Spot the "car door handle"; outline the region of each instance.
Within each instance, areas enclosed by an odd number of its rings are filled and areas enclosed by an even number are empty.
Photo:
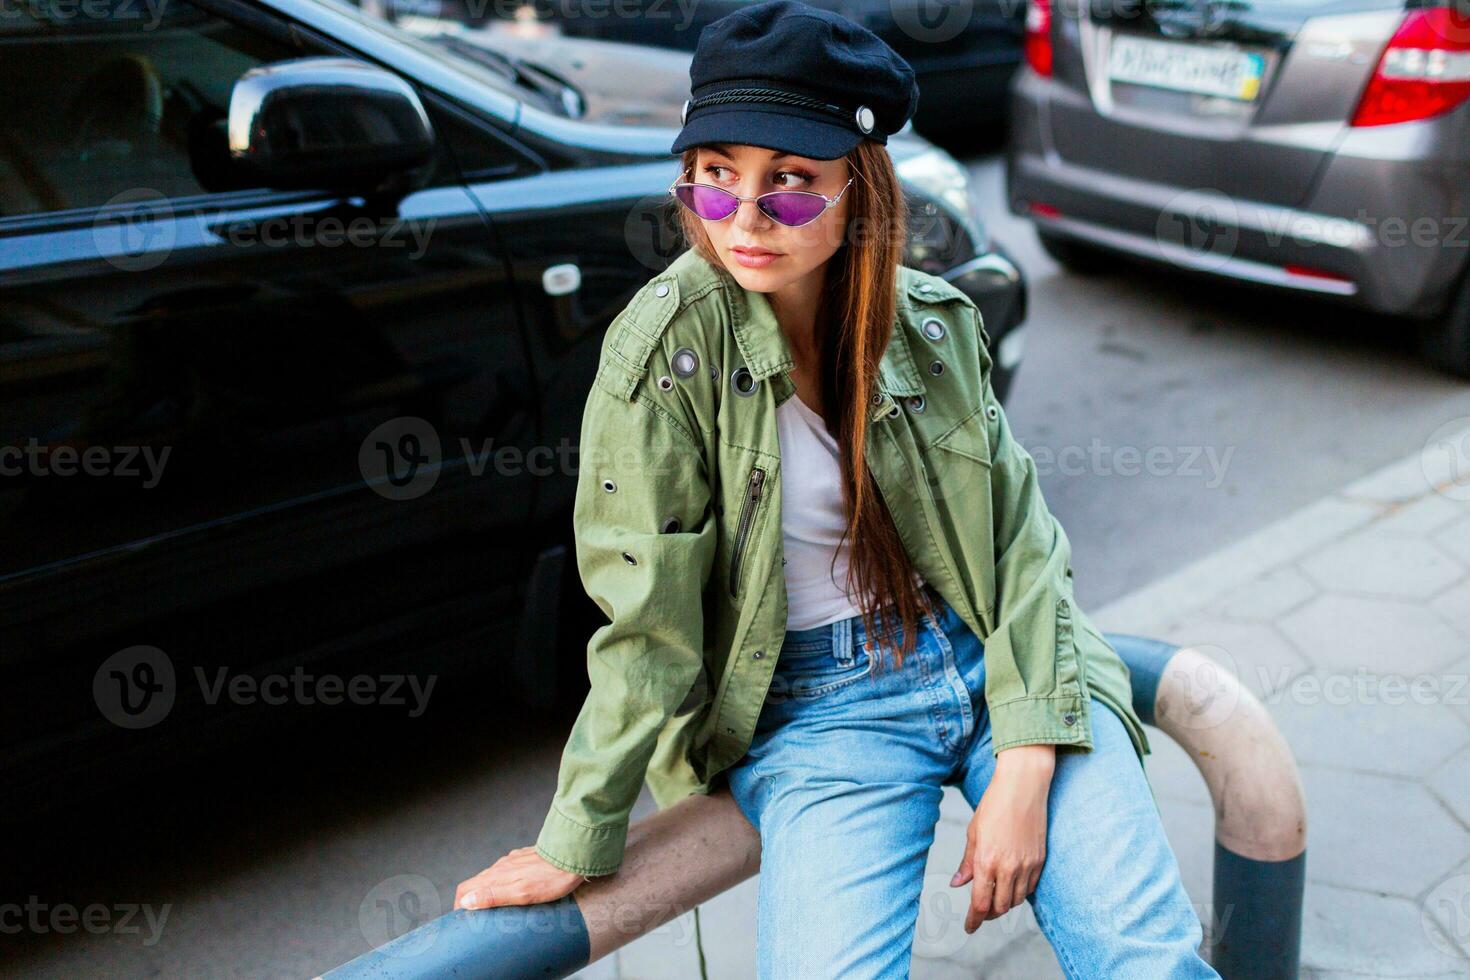
[[[581,280],[580,267],[574,263],[563,263],[546,268],[542,275],[542,285],[545,292],[552,296],[560,296],[575,292],[580,288]]]

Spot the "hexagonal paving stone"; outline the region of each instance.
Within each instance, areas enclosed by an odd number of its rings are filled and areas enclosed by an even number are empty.
[[[1171,801],[1209,805],[1210,797],[1206,783],[1188,752],[1164,732],[1150,727],[1148,734],[1151,751],[1144,761],[1147,777],[1157,799],[1161,800],[1161,810]]]
[[[714,980],[734,980],[755,975],[756,904],[759,876],[747,880],[700,905],[700,927],[709,975]],[[644,980],[682,980],[699,975],[698,956],[693,911],[688,911],[623,947],[617,953],[620,977]]]
[[[1251,621],[1271,621],[1307,601],[1321,590],[1302,571],[1289,564],[1272,570],[1261,577],[1234,590],[1207,608],[1206,612],[1225,619]]]
[[[1445,679],[1447,686],[1454,685],[1457,689],[1452,696],[1448,698],[1448,702],[1453,709],[1458,711],[1466,721],[1470,723],[1470,656],[1446,669],[1442,675]],[[1462,686],[1462,677],[1464,681]]]
[[[1470,855],[1470,834],[1420,782],[1304,765],[1301,770],[1308,807],[1307,879],[1354,889],[1374,890],[1414,899]]]
[[[1465,567],[1423,538],[1380,533],[1371,529],[1349,535],[1300,561],[1304,571],[1326,589],[1350,593],[1409,598],[1427,598],[1466,576]]]
[[[1318,976],[1350,975],[1355,977],[1414,978],[1463,976],[1470,968],[1470,963],[1442,949],[1443,934],[1432,935],[1426,930],[1437,928],[1433,923],[1426,924],[1423,909],[1412,900],[1309,882],[1305,891],[1302,960]]]
[[[1215,813],[1212,804],[1186,804],[1175,801],[1162,800],[1160,808],[1161,816],[1170,845],[1179,866],[1181,879],[1197,913],[1205,920],[1213,913],[1211,909],[1215,839]]]
[[[1442,549],[1457,557],[1463,562],[1470,563],[1470,517],[1456,522],[1438,530],[1434,535],[1435,541]]]
[[[1442,703],[1424,703],[1429,698],[1442,698],[1448,689],[1435,675],[1420,675],[1417,689],[1398,675],[1315,673],[1285,685],[1265,701],[1299,763],[1328,765],[1408,777],[1425,776],[1463,746],[1470,745],[1470,728],[1456,712]]]
[[[1463,657],[1470,642],[1422,604],[1396,599],[1351,597],[1330,592],[1282,618],[1278,627],[1309,660],[1323,669],[1354,671],[1360,666],[1370,670],[1407,674],[1430,673]]]
[[[1470,825],[1470,745],[1453,755],[1428,777],[1428,785],[1465,824]]]
[[[1470,648],[1470,581],[1459,583],[1434,597],[1429,603],[1430,608],[1466,636],[1466,646]]]
[[[1415,501],[1399,507],[1372,525],[1373,529],[1387,533],[1422,535],[1442,527],[1455,519],[1470,516],[1470,501],[1458,500],[1442,494],[1431,493]]]

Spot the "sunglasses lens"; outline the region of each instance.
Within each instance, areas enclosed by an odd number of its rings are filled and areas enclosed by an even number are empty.
[[[796,226],[808,223],[820,215],[825,208],[827,202],[815,195],[796,192],[775,192],[762,196],[758,204],[762,211],[774,220],[785,225]]]
[[[679,201],[701,218],[707,220],[721,220],[733,213],[739,203],[735,196],[719,188],[701,184],[683,184],[675,187],[675,194]]]

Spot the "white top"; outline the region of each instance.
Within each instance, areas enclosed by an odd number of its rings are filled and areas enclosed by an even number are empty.
[[[785,559],[784,570],[788,603],[787,630],[808,629],[862,614],[856,598],[845,591],[851,541],[850,537],[839,545],[845,526],[842,500],[839,445],[819,416],[794,393],[776,409],[781,454],[782,528]],[[915,582],[923,581],[915,572]]]

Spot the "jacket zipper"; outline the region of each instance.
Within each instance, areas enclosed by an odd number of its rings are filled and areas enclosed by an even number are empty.
[[[729,590],[732,598],[738,594],[740,567],[756,508],[761,496],[765,472],[761,467],[754,467],[748,480],[746,493],[739,518],[731,564]]]

